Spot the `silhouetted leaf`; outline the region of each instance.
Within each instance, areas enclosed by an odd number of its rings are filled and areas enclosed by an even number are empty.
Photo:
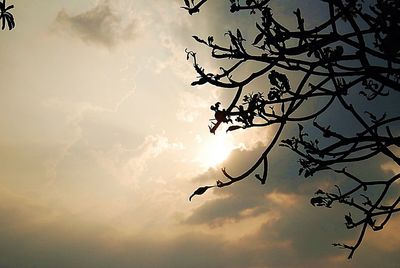
[[[242,34],[241,33],[239,29],[237,29],[237,39],[239,40],[243,40]]]
[[[194,197],[193,196],[197,195],[201,195],[205,193],[208,189],[213,187],[215,186],[202,186],[204,187],[200,187],[189,197],[189,201],[192,201],[190,200]]]
[[[200,78],[200,79],[191,83],[192,86],[198,85],[202,85],[206,83],[208,81],[204,78]]]
[[[371,120],[372,121],[376,121],[377,119],[375,115],[367,111],[364,112],[367,114],[368,114]]]
[[[313,194],[317,195],[321,194],[325,194],[325,192],[323,190],[319,189]]]
[[[12,30],[15,26],[15,24],[13,16],[9,15],[7,17],[9,18],[5,20],[7,20],[9,30]]]
[[[346,222],[345,223],[347,227],[347,228],[351,228],[354,224],[351,214],[350,212],[349,214],[344,216]]]
[[[242,128],[241,126],[233,125],[235,126],[231,126],[225,131],[227,132],[236,130]]]
[[[207,43],[202,39],[197,36],[192,36],[197,42],[202,43],[207,45]]]
[[[310,205],[317,206],[323,206],[327,203],[325,203],[325,198],[320,196],[315,197],[311,198],[310,203],[312,204]]]
[[[257,35],[253,43],[253,45],[255,45],[259,43],[262,39],[264,35],[265,34],[261,33]]]

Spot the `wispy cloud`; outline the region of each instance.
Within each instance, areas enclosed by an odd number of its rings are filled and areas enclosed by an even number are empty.
[[[135,38],[137,26],[137,21],[132,18],[123,18],[113,10],[109,3],[105,2],[99,4],[92,9],[76,15],[70,15],[63,8],[58,14],[55,20],[54,30],[59,31],[66,32],[88,43],[99,45],[111,48],[122,42],[131,40]]]
[[[148,135],[138,149],[139,153],[136,157],[131,158],[129,161],[129,165],[133,173],[131,177],[136,178],[142,173],[145,168],[148,161],[160,155],[164,151],[170,147],[170,145],[167,138],[163,136],[155,135]]]

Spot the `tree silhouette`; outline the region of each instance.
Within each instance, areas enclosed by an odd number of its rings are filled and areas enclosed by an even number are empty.
[[[11,30],[15,27],[15,23],[13,15],[7,10],[14,8],[14,5],[6,6],[6,1],[4,0],[1,2],[0,3],[0,17],[2,24],[2,30],[4,30],[6,26],[6,22],[9,29],[10,30]]]
[[[237,92],[227,107],[223,108],[219,102],[210,107],[215,113],[209,131],[214,134],[222,124],[227,125],[227,131],[260,127],[272,127],[274,134],[257,161],[239,176],[233,176],[222,168],[224,179],[216,182],[217,187],[225,187],[253,176],[263,184],[267,180],[268,160],[272,147],[283,146],[299,155],[299,175],[310,177],[323,170],[332,172],[346,179],[342,186],[336,185],[334,191],[317,190],[311,200],[313,206],[331,207],[339,203],[354,211],[344,216],[345,224],[348,229],[356,229],[360,232],[354,244],[334,243],[333,246],[349,249],[349,260],[363,240],[367,229],[379,231],[387,224],[392,215],[400,211],[400,194],[396,186],[400,181],[399,172],[392,177],[368,178],[356,174],[345,166],[377,158],[390,163],[396,172],[400,164],[399,153],[400,139],[398,130],[400,119],[398,104],[400,87],[400,0],[324,0],[329,16],[319,24],[308,28],[299,8],[293,12],[297,25],[297,29],[290,29],[276,19],[269,4],[274,0],[229,0],[230,12],[249,12],[259,19],[255,26],[256,34],[242,33],[240,29],[228,31],[225,35],[228,39],[228,45],[217,44],[212,35],[205,39],[196,36],[192,38],[210,49],[212,58],[230,63],[229,68],[220,68],[219,72],[209,73],[199,63],[195,52],[186,50],[187,58],[192,61],[198,77],[192,86],[207,84]],[[184,7],[191,15],[198,12],[209,0],[193,1],[184,0]],[[270,87],[246,95],[244,91],[255,86],[251,83],[260,78],[268,78]],[[290,138],[280,137],[285,127],[298,123],[298,135]],[[335,118],[346,122],[344,127],[336,123],[326,124],[322,117],[338,112],[341,118]],[[237,78],[239,73],[243,74],[251,65],[255,69],[243,79]],[[203,194],[211,186],[198,188],[191,196]],[[258,168],[262,170],[262,174],[254,174]],[[309,109],[311,103],[318,108]],[[376,104],[385,100],[386,104]],[[295,84],[290,80],[299,80]],[[388,99],[392,105],[387,105]]]

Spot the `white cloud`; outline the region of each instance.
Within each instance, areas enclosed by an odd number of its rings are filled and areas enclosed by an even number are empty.
[[[208,111],[210,110],[206,108],[209,106],[210,101],[207,100],[200,96],[199,96],[192,92],[184,92],[179,98],[179,109],[177,113],[177,119],[186,122],[193,122],[198,119],[200,115],[204,114],[204,111]],[[209,116],[213,115],[211,114],[213,113],[209,112]]]
[[[171,142],[165,135],[150,135],[146,136],[141,144],[135,149],[126,149],[123,145],[119,144],[114,145],[111,149],[101,150],[96,150],[92,151],[92,154],[102,167],[108,171],[116,180],[123,184],[135,186],[144,174],[147,169],[148,169],[151,162],[165,152],[169,150],[179,150],[183,149],[183,145],[181,143]]]

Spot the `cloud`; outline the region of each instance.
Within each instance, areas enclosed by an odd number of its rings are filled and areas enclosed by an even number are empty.
[[[184,146],[180,143],[175,143],[170,141],[166,136],[162,135],[147,135],[142,144],[138,147],[137,151],[137,155],[129,159],[125,166],[119,168],[127,172],[129,175],[124,177],[128,180],[124,183],[131,183],[138,180],[149,166],[149,162],[156,158],[165,151],[170,150],[181,150]],[[107,167],[107,163],[103,163],[103,166]],[[114,174],[118,174],[118,170],[115,170]]]
[[[230,196],[209,201],[193,211],[193,213],[183,222],[187,224],[207,224],[212,227],[222,226],[228,223],[239,221],[249,217],[254,217],[266,211],[265,207],[262,206],[262,195],[260,196],[255,195],[249,196],[244,193],[245,190],[242,184],[241,195],[230,195]],[[253,184],[249,188],[258,186]]]
[[[99,4],[91,10],[75,15],[70,15],[63,9],[58,14],[55,21],[55,31],[63,31],[81,39],[85,42],[111,48],[122,42],[131,40],[135,38],[137,27],[137,21],[131,18],[127,19],[123,19],[121,15],[114,12],[108,2]]]
[[[393,161],[386,161],[382,163],[380,167],[386,173],[391,173],[394,175],[400,173],[400,169],[399,165],[398,165]],[[396,148],[393,152],[396,156],[400,154],[400,149],[398,149]]]
[[[342,251],[332,247],[330,243],[339,242],[346,242],[353,244],[356,240],[359,230],[347,230],[344,224],[344,215],[348,213],[349,208],[338,205],[331,209],[312,207],[309,200],[317,188],[334,191],[334,183],[338,184],[345,189],[351,186],[349,182],[340,178],[330,177],[322,172],[310,180],[298,179],[296,168],[290,166],[296,162],[296,157],[289,152],[281,152],[272,155],[270,159],[270,171],[267,184],[262,186],[251,176],[247,179],[223,189],[216,188],[213,192],[212,199],[206,201],[198,207],[185,219],[180,223],[196,228],[200,226],[212,233],[222,232],[226,237],[232,236],[234,241],[239,241],[241,250],[246,253],[247,264],[242,267],[373,267],[379,265],[379,261],[369,257],[376,255],[380,260],[385,259],[384,264],[393,265],[398,258],[393,254],[399,247],[397,236],[387,247],[380,246],[399,224],[399,220],[394,220],[382,231],[383,235],[375,237],[376,234],[368,233],[363,243],[356,253],[356,257],[351,262],[346,259],[348,252]],[[254,158],[262,152],[263,144],[251,150],[235,150],[227,162],[235,170],[231,171],[236,175],[242,170],[254,163]],[[201,185],[211,184],[210,179],[220,178],[220,171],[211,169],[193,179]],[[251,219],[257,219],[258,224],[251,223]],[[248,223],[246,233],[241,229]],[[192,201],[197,202],[203,197],[198,197]]]
[[[338,238],[338,232],[343,229],[342,218],[331,222],[332,214],[341,213],[326,209],[317,209],[310,206],[303,191],[297,193],[265,188],[260,191],[261,186],[243,183],[238,188],[230,187],[232,193],[243,192],[243,196],[237,198],[248,204],[242,207],[253,207],[260,206],[271,209],[264,212],[263,225],[255,227],[248,224],[249,233],[240,237],[235,241],[227,240],[221,235],[194,229],[179,233],[172,227],[168,237],[154,233],[138,232],[131,235],[119,231],[115,226],[98,222],[92,219],[90,215],[71,213],[63,209],[52,208],[54,203],[46,203],[42,200],[34,200],[28,196],[22,196],[7,189],[0,185],[0,233],[1,267],[89,267],[143,267],[184,268],[188,267],[233,268],[299,267],[396,267],[399,261],[398,249],[400,245],[397,234],[393,240],[391,234],[396,232],[400,222],[395,218],[389,229],[380,232],[383,236],[378,241],[370,235],[370,241],[362,246],[352,261],[346,260],[344,252],[333,249],[330,245],[332,237]],[[278,216],[268,220],[268,216],[273,210],[278,212]],[[250,202],[245,201],[251,193],[255,198]],[[344,239],[349,237],[343,233],[339,233]]]
[[[179,97],[179,110],[178,110],[176,115],[178,120],[185,122],[189,122],[190,123],[196,121],[206,109],[208,112],[209,101],[198,95],[193,91],[191,92],[186,92],[182,93]]]
[[[234,222],[238,222],[249,217],[255,217],[270,210],[270,205],[268,205],[266,194],[271,190],[271,184],[275,189],[279,189],[276,182],[262,186],[253,176],[249,178],[225,188],[221,189],[217,188],[214,192],[218,197],[208,201],[193,211],[193,214],[183,221],[184,224],[194,225],[199,224],[205,224],[212,227],[219,226]],[[253,164],[264,149],[263,143],[259,143],[255,148],[248,150],[241,148],[235,149],[224,163],[227,171],[234,176],[239,175]],[[225,180],[220,170],[210,169],[205,172],[192,179],[200,185],[212,184],[218,179]],[[284,185],[284,181],[280,181],[278,185]],[[273,160],[272,166],[278,167]],[[201,199],[203,197],[196,197],[193,202],[197,199]],[[279,176],[273,174],[270,178]],[[276,199],[281,196],[275,194]],[[271,198],[275,197],[271,194]]]

